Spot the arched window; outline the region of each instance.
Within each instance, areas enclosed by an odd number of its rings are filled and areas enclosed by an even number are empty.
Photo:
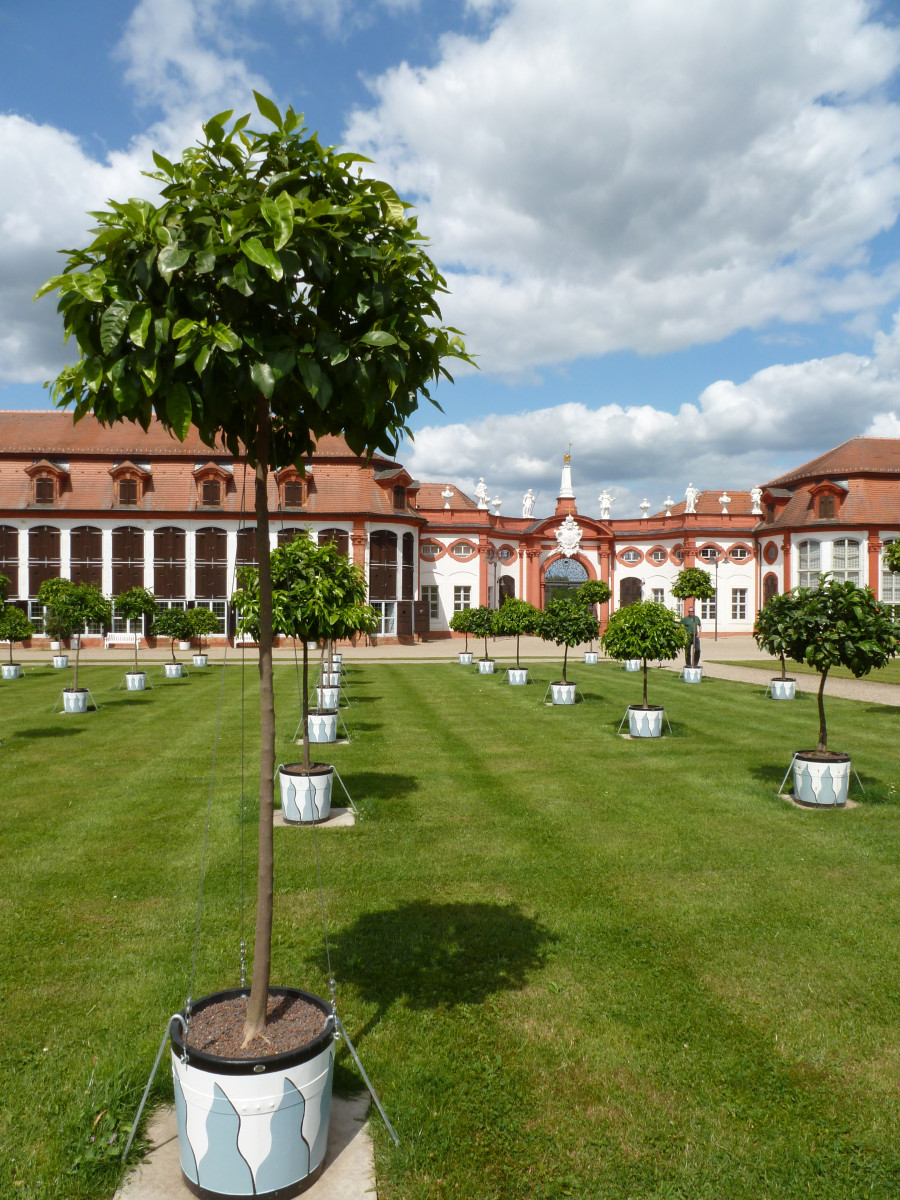
[[[588,573],[582,563],[572,558],[562,557],[553,562],[547,569],[544,576],[544,606],[552,599],[557,596],[567,596],[588,579]]]
[[[821,572],[821,543],[813,540],[805,540],[798,544],[798,579],[800,587],[815,587],[818,582],[818,577]]]
[[[214,527],[206,527],[197,530],[195,537],[195,595],[197,599],[224,601],[227,593],[227,536],[224,530]]]
[[[236,566],[258,566],[258,561],[256,542],[256,527],[248,526],[239,530],[237,534]]]
[[[401,600],[412,600],[415,594],[414,589],[414,579],[415,569],[414,565],[415,545],[415,538],[411,532],[403,533],[402,544],[402,553]]]
[[[853,539],[839,539],[832,544],[832,577],[836,580],[860,584],[860,542]]]
[[[131,588],[144,586],[144,577],[145,541],[143,528],[125,526],[112,529],[112,588],[114,597],[120,595]]]
[[[376,530],[370,535],[369,554],[369,600],[397,600],[397,533],[385,530]]]
[[[162,527],[154,531],[154,594],[161,600],[183,600],[185,596],[185,573],[186,569],[185,550],[185,531],[177,527]]]
[[[277,545],[280,546],[292,541],[296,537],[306,535],[306,529],[299,527],[285,527],[278,530],[277,537]]]
[[[92,583],[99,587],[102,587],[102,534],[99,528],[86,526],[72,528],[70,535],[70,578],[75,583]]]
[[[643,585],[641,579],[637,577],[625,577],[620,580],[619,589],[619,608],[627,607],[629,605],[640,601],[642,596],[642,589]]]
[[[19,566],[18,531],[13,527],[0,525],[0,574],[5,574],[10,581],[9,588],[9,596],[12,597],[18,594],[19,588]]]
[[[767,603],[772,597],[778,593],[778,577],[773,573],[769,573],[765,575],[763,582],[763,604]]]
[[[319,545],[330,543],[334,544],[341,555],[349,556],[349,536],[346,530],[338,528],[328,528],[318,532],[317,539]]]
[[[34,597],[42,583],[47,579],[59,578],[61,565],[60,554],[60,530],[55,527],[43,525],[31,528],[28,535],[29,575],[29,595]]]
[[[888,604],[900,605],[900,573],[894,573],[882,564],[880,598]],[[883,544],[884,550],[898,539],[889,538]],[[2,537],[2,530],[0,530],[0,537]],[[0,565],[0,570],[4,569]]]

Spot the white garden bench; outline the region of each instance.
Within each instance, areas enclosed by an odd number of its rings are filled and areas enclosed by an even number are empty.
[[[141,636],[137,634],[125,632],[111,632],[106,634],[104,643],[106,650],[113,647],[126,646],[132,649]]]

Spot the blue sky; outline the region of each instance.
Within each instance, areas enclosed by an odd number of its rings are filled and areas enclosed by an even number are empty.
[[[51,301],[32,307],[31,294],[55,268],[53,251],[85,240],[86,210],[138,189],[153,146],[171,154],[192,141],[201,119],[227,107],[250,111],[253,86],[303,112],[324,139],[361,149],[420,211],[420,223],[452,288],[443,315],[464,329],[481,369],[438,391],[444,415],[425,405],[400,456],[423,479],[448,479],[470,492],[481,475],[513,516],[527,486],[540,493],[539,511],[552,505],[562,456],[570,442],[579,507],[591,511],[603,486],[617,495],[613,516],[632,515],[645,494],[654,505],[692,482],[703,488],[748,488],[856,433],[900,437],[900,233],[900,36],[893,7],[852,0],[717,0],[716,5],[682,6],[657,0],[202,0],[83,0],[80,4],[9,1],[0,17],[0,408],[46,408],[42,383],[66,361]]]

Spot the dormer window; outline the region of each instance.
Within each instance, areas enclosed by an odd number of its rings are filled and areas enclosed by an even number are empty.
[[[833,519],[835,515],[835,497],[832,495],[822,495],[818,497],[818,514],[819,519]]]
[[[406,488],[399,485],[393,487],[393,505],[395,509],[402,509],[406,507]]]
[[[285,507],[302,507],[303,503],[303,484],[301,480],[296,479],[294,480],[286,480],[283,485],[283,503]]]
[[[207,479],[202,482],[201,487],[201,502],[203,506],[216,507],[221,506],[222,488],[221,482],[216,479]]]
[[[136,506],[138,503],[138,480],[126,477],[119,480],[117,487],[117,496],[118,504],[122,506]]]
[[[764,516],[765,522],[769,524],[773,523],[775,519],[775,507],[773,503],[768,503],[765,505]]]
[[[56,490],[55,481],[52,476],[37,476],[34,481],[34,501],[36,504],[51,505],[55,502],[56,496]]]

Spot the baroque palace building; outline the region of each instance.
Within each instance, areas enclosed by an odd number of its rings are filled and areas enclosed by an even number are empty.
[[[900,439],[857,437],[752,491],[687,490],[686,498],[630,520],[609,517],[611,496],[601,496],[594,516],[579,511],[566,455],[554,514],[541,518],[500,516],[481,481],[474,499],[445,482],[419,482],[399,463],[378,454],[366,464],[338,438],[321,439],[303,474],[291,465],[272,473],[269,484],[272,545],[308,528],[318,540],[331,539],[364,570],[383,639],[448,635],[453,611],[517,595],[541,608],[550,595],[596,577],[608,581],[614,596],[599,615],[644,597],[677,607],[670,588],[683,565],[707,568],[716,583],[717,599],[698,605],[705,633],[748,633],[766,597],[815,580],[821,572],[870,586],[880,599],[900,606],[900,578],[883,569],[882,548],[900,535]],[[222,638],[235,634],[230,599],[238,565],[255,563],[253,476],[245,461],[204,445],[193,430],[182,444],[155,423],[147,433],[127,422],[108,430],[89,417],[75,425],[69,412],[0,412],[0,571],[11,579],[9,597],[40,619],[35,596],[43,579],[58,576],[95,583],[110,597],[138,584],[153,591],[160,606],[207,606],[218,615]],[[118,618],[115,633],[136,632]],[[530,493],[522,511],[531,514]]]

